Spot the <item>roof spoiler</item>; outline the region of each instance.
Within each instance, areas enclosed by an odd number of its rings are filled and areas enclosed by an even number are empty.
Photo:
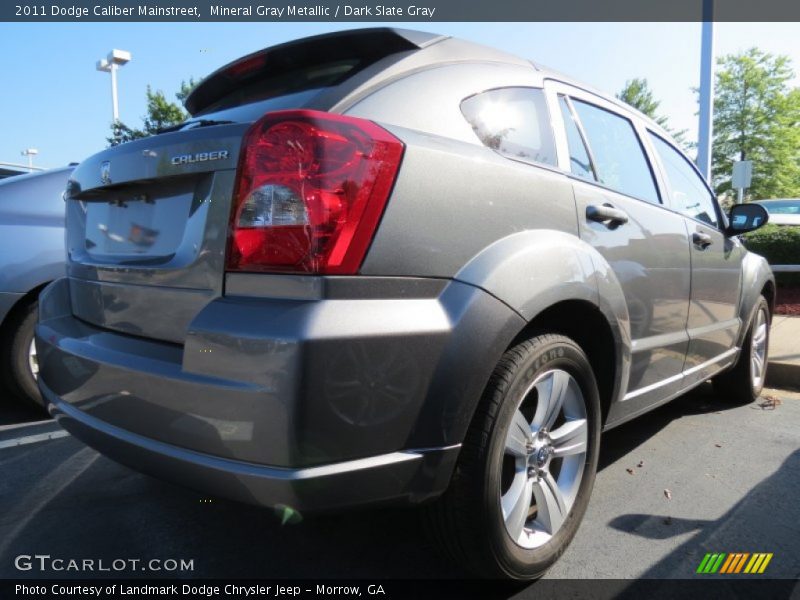
[[[193,116],[223,97],[242,83],[267,74],[274,76],[313,65],[322,60],[333,60],[357,57],[371,63],[398,52],[419,50],[447,37],[441,35],[410,30],[386,28],[364,28],[314,36],[288,42],[261,50],[229,63],[202,80],[185,99],[184,106]]]

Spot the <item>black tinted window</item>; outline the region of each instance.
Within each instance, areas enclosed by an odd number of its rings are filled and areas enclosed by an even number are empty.
[[[564,123],[568,145],[570,161],[570,169],[573,174],[583,178],[594,180],[596,179],[587,150],[571,110],[565,98],[560,96],[559,103]]]
[[[657,136],[650,134],[652,141],[664,167],[671,191],[671,203],[673,208],[688,216],[715,226],[719,224],[712,196],[702,179],[683,156],[674,148]]]
[[[597,178],[600,183],[628,195],[654,203],[659,203],[658,192],[650,169],[637,135],[632,124],[628,119],[592,105],[573,100],[573,104],[581,122],[594,158]]]
[[[327,88],[314,88],[308,90],[276,96],[262,100],[239,105],[235,105],[224,108],[209,109],[185,121],[187,125],[196,120],[209,120],[243,122],[254,121],[271,111],[302,108]]]
[[[194,116],[203,116],[261,101],[302,95],[310,91],[317,91],[339,84],[361,68],[359,61],[352,59],[319,64],[286,72],[276,76],[258,77],[250,81],[242,83],[206,107]]]
[[[461,103],[462,112],[483,144],[511,158],[556,165],[555,147],[543,91],[539,89],[529,88],[504,88],[488,91],[468,98]]]

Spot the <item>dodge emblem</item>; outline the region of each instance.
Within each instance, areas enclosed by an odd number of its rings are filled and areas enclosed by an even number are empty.
[[[110,161],[105,161],[101,163],[100,172],[101,182],[104,184],[111,184],[110,169]]]

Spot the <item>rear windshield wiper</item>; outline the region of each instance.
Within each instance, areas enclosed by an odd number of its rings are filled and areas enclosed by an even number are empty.
[[[199,119],[193,121],[185,122],[175,125],[158,129],[157,134],[176,131],[186,128],[195,128],[209,126],[228,124],[234,123],[235,121],[227,120]]]

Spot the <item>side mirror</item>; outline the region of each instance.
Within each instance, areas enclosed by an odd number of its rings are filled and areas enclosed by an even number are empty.
[[[730,236],[738,235],[752,231],[761,227],[767,223],[769,219],[769,214],[763,206],[755,203],[733,205],[729,213],[729,225],[726,233]]]

